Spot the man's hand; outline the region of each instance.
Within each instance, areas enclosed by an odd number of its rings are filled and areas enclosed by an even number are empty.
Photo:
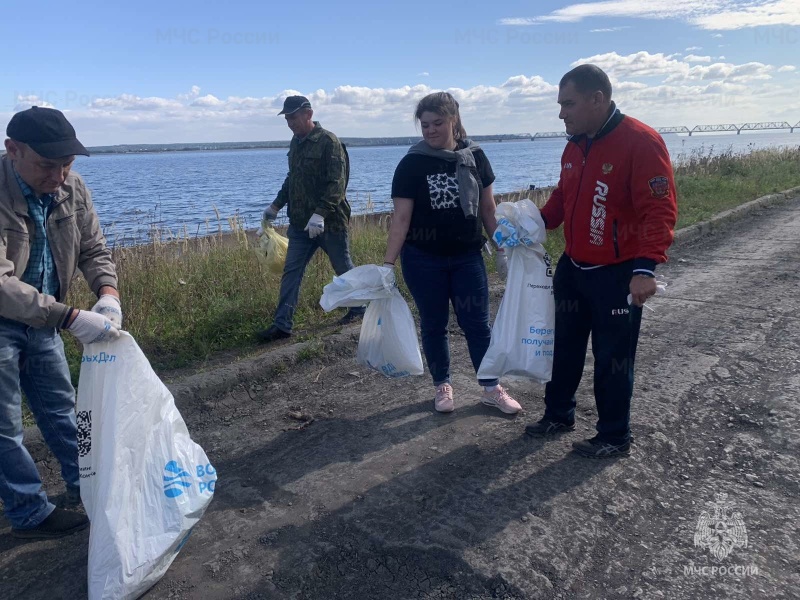
[[[83,344],[87,344],[99,342],[116,340],[120,335],[119,329],[106,317],[95,312],[87,311],[78,311],[77,314],[68,325],[67,330],[71,333]]]
[[[277,218],[279,210],[274,204],[270,204],[263,212],[263,220],[271,221]]]
[[[496,271],[499,277],[505,281],[507,279],[508,271],[508,260],[507,255],[504,249],[495,249],[495,265]]]
[[[313,239],[324,232],[324,218],[318,214],[314,213],[309,220],[304,230],[308,232],[310,238]]]
[[[92,312],[100,314],[108,318],[114,326],[118,329],[122,327],[122,323],[123,315],[121,309],[121,303],[119,298],[110,294],[102,294],[97,302],[92,308]]]
[[[631,303],[638,307],[642,307],[649,298],[656,294],[657,288],[656,278],[645,275],[634,275],[631,280],[629,288],[631,297]]]

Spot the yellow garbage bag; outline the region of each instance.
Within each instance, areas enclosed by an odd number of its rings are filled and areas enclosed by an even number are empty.
[[[279,274],[283,272],[285,263],[288,245],[288,239],[277,232],[266,219],[262,224],[262,233],[259,235],[256,250],[257,255],[266,265],[271,272]]]

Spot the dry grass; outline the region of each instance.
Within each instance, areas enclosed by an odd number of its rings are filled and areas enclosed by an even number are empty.
[[[154,232],[152,243],[146,246],[116,248],[114,252],[125,313],[125,326],[136,338],[156,369],[168,369],[200,361],[216,351],[251,346],[253,332],[269,325],[277,300],[280,276],[272,273],[255,257],[252,233],[247,234],[236,219],[223,220],[218,216],[214,234],[192,238],[186,233]],[[712,151],[680,157],[675,166],[680,208],[679,226],[685,226],[764,194],[800,184],[800,149],[775,151],[760,151],[741,156],[729,152],[712,157]],[[325,253],[319,252],[310,263],[305,275],[295,320],[297,329],[307,329],[334,322],[339,314],[324,314],[318,303],[324,285],[332,279],[333,273]],[[354,264],[382,263],[390,215],[372,214],[352,220],[351,248]],[[94,299],[81,279],[71,290],[69,302],[80,307],[90,307]],[[542,207],[550,190],[528,190],[502,196],[503,201],[529,197]],[[548,236],[547,248],[556,260],[563,250],[564,240],[560,229]],[[80,354],[71,337],[65,336],[73,375],[76,380]],[[493,272],[493,261],[487,261],[488,269]],[[401,289],[405,290],[398,268]]]

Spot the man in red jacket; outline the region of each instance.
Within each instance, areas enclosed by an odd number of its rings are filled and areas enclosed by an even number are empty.
[[[541,420],[525,428],[530,436],[546,436],[574,430],[576,394],[582,375],[590,333],[595,362],[594,389],[598,415],[597,436],[572,444],[576,452],[587,457],[604,458],[630,454],[630,407],[634,376],[634,362],[643,305],[656,291],[655,265],[666,261],[666,252],[672,241],[677,215],[676,195],[670,158],[662,137],[650,127],[619,112],[611,98],[612,87],[608,77],[600,68],[589,64],[578,66],[566,74],[560,82],[558,99],[569,140],[562,156],[560,180],[541,213],[549,230],[563,224],[566,246],[554,276],[556,311],[553,374],[545,393],[545,413]]]

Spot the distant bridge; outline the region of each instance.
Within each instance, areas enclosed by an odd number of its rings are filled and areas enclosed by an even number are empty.
[[[539,132],[534,134],[531,138],[532,142],[538,139],[565,138],[569,136],[564,132]]]
[[[796,129],[800,130],[800,121],[793,126],[788,122],[770,121],[772,122],[766,122],[735,124],[697,125],[691,128],[684,126],[655,127],[657,133],[666,134],[672,133],[679,134],[687,134],[690,136],[694,133],[735,132],[739,135],[743,131],[789,130],[791,134]],[[531,142],[540,139],[564,138],[569,136],[564,132],[539,132],[531,135]]]
[[[781,122],[773,121],[771,122],[745,123],[740,125],[736,124],[710,125],[698,125],[692,128],[689,132],[690,137],[694,133],[723,132],[729,132],[736,131],[737,135],[744,131],[788,130],[791,134],[795,128],[800,128],[800,122],[794,125],[785,121]]]

